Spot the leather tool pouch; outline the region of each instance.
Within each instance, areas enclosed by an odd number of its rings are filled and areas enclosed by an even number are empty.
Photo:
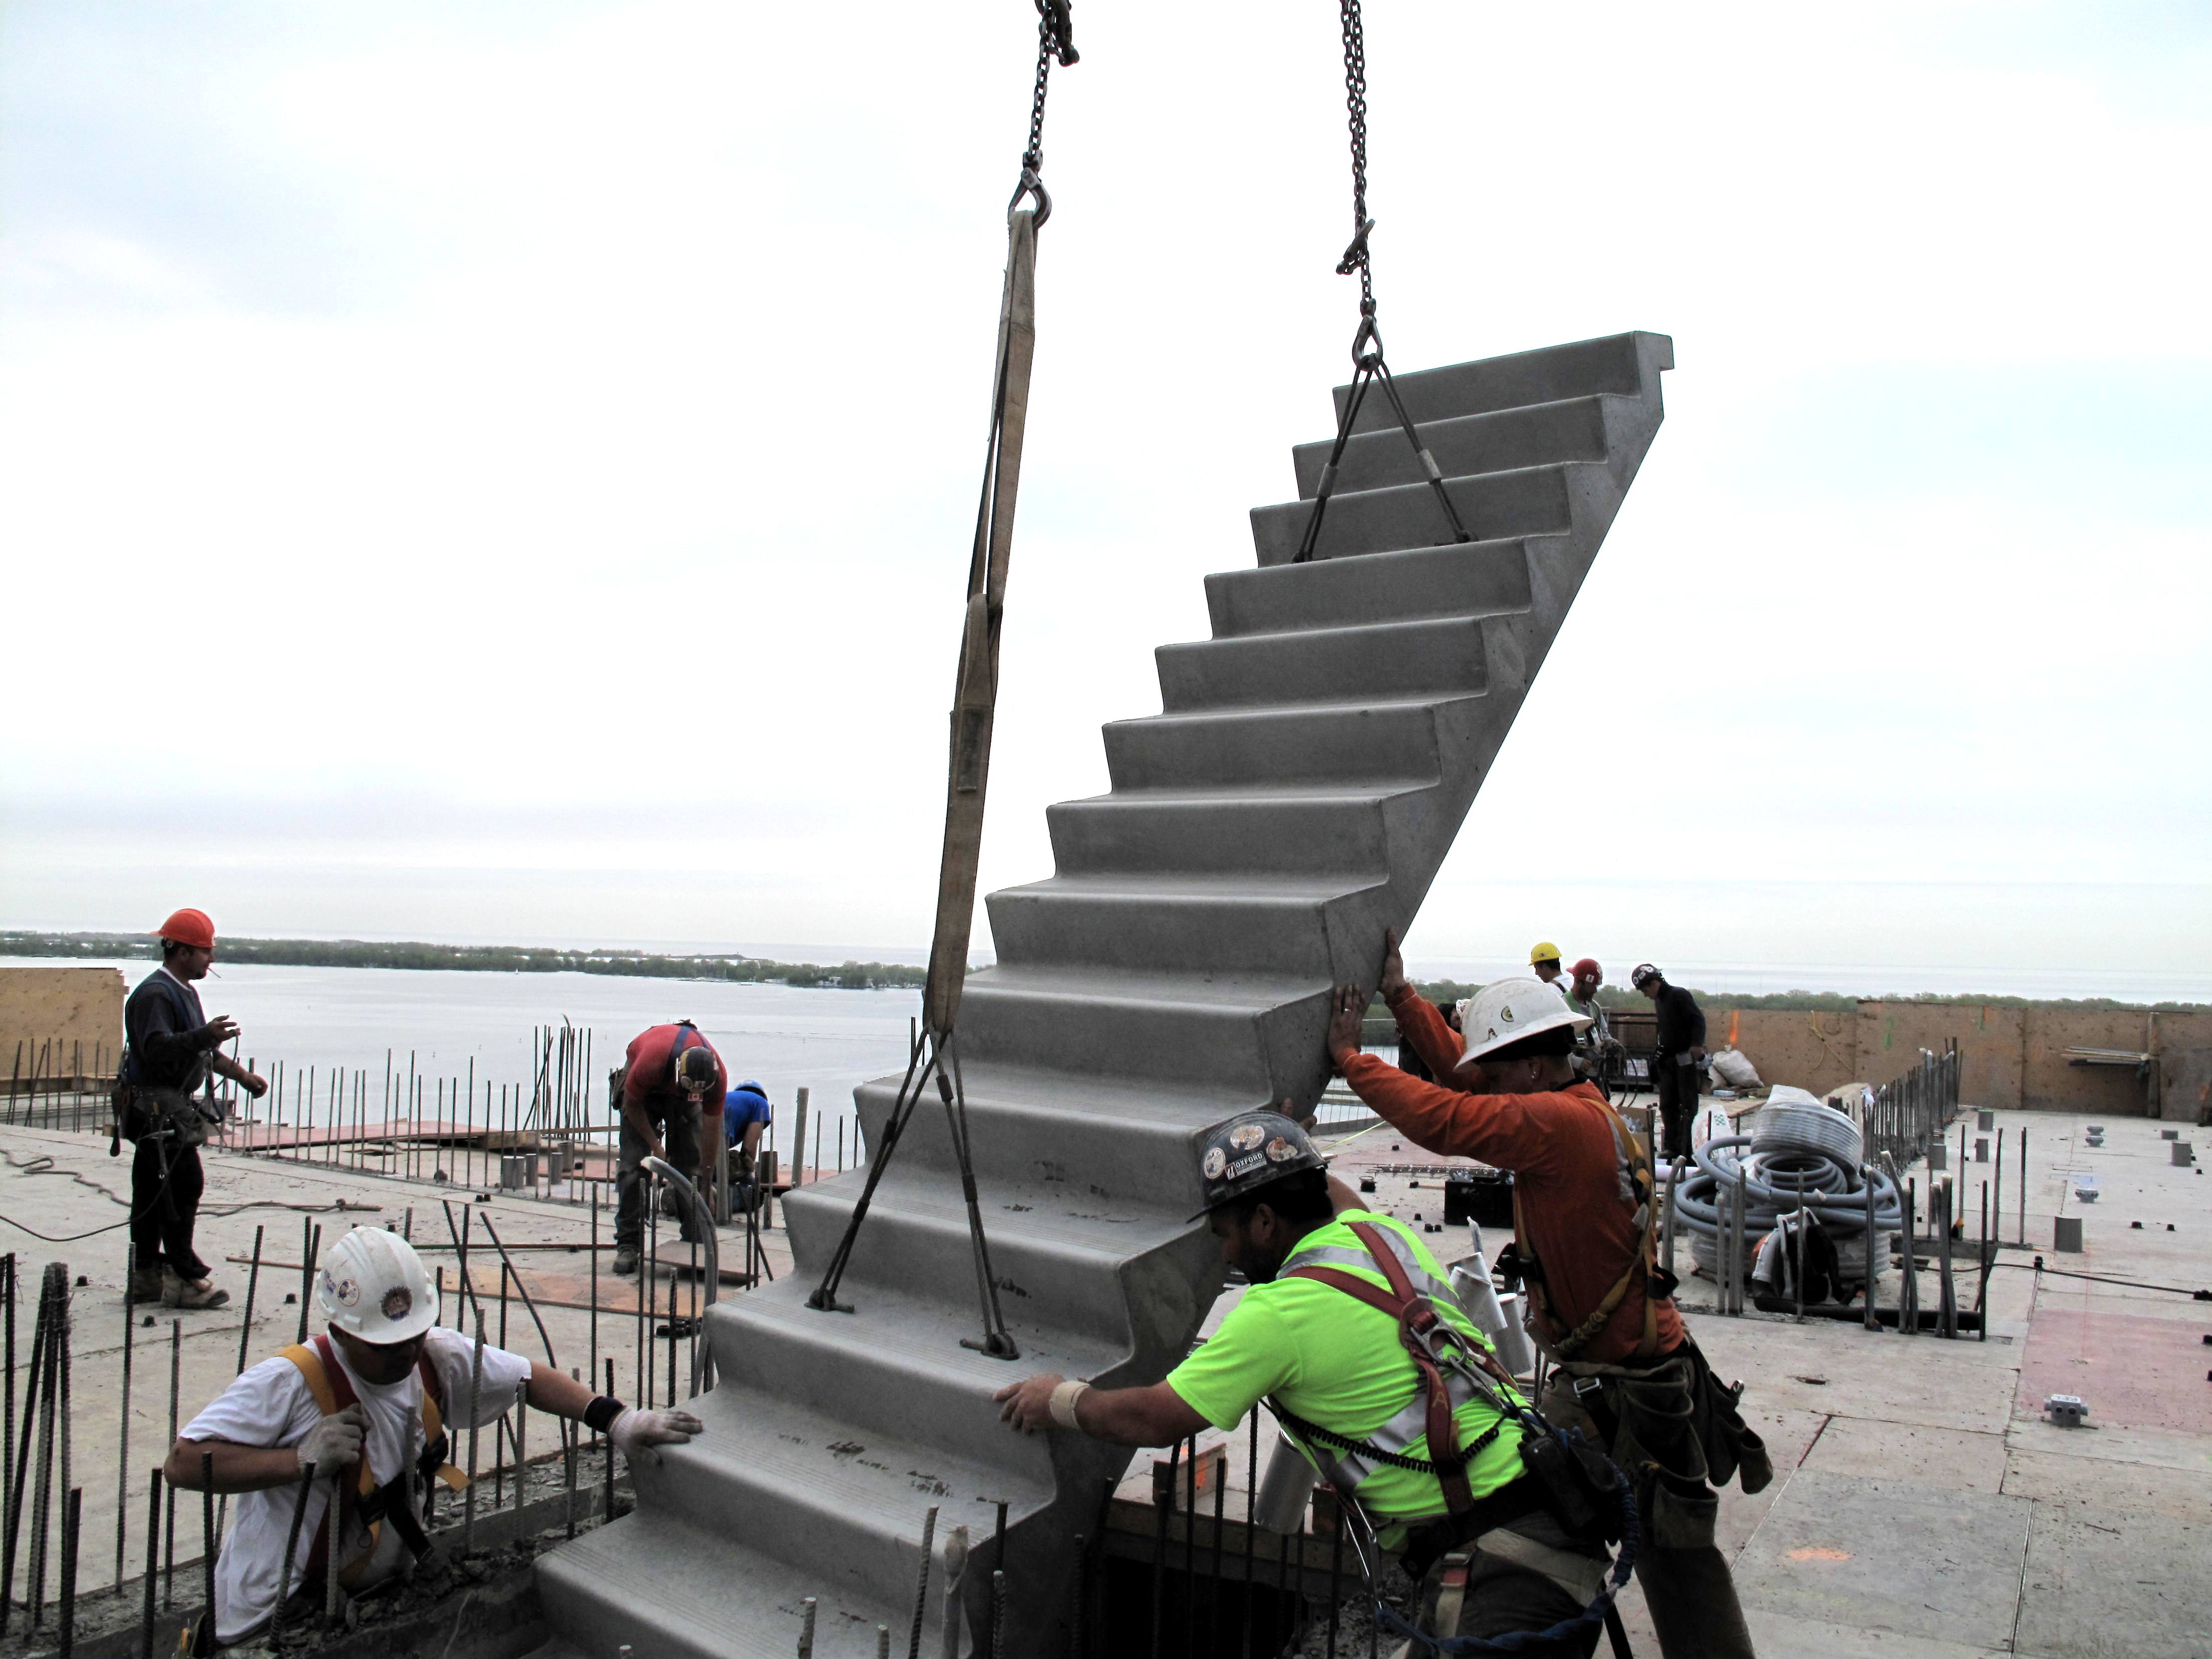
[[[1619,1491],[1622,1478],[1607,1456],[1571,1429],[1553,1434],[1525,1434],[1520,1445],[1523,1462],[1542,1487],[1547,1509],[1572,1538],[1618,1542],[1621,1535]]]

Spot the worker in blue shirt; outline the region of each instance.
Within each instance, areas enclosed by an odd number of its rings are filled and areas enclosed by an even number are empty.
[[[772,1107],[760,1082],[748,1079],[726,1092],[724,1112],[725,1140],[731,1159],[734,1208],[749,1213],[757,1200],[754,1192],[760,1139],[772,1119]]]

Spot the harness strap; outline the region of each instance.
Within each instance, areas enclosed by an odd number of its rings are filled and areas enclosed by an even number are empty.
[[[1442,1321],[1432,1304],[1416,1291],[1407,1270],[1378,1229],[1370,1223],[1348,1223],[1391,1286],[1388,1291],[1340,1269],[1321,1265],[1292,1267],[1282,1276],[1304,1278],[1329,1285],[1390,1316],[1398,1324],[1401,1341],[1416,1367],[1425,1399],[1427,1442],[1449,1512],[1456,1515],[1472,1507],[1474,1499],[1462,1462],[1451,1462],[1456,1438],[1454,1405],[1449,1386],[1424,1340]]]

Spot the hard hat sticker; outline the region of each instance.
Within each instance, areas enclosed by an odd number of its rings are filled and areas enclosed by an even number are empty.
[[[1513,1022],[1515,1017],[1510,1003],[1501,1004],[1498,1018],[1508,1024]]]
[[[381,1303],[381,1312],[384,1318],[394,1322],[405,1318],[411,1312],[413,1303],[412,1291],[404,1285],[392,1287],[386,1294]]]
[[[1265,1134],[1265,1129],[1259,1124],[1248,1122],[1238,1126],[1231,1131],[1228,1138],[1231,1146],[1239,1152],[1249,1151],[1260,1144]]]
[[[337,1281],[333,1294],[341,1305],[350,1308],[358,1303],[360,1293],[359,1285],[355,1279],[349,1278]]]
[[[1297,1149],[1283,1138],[1278,1137],[1269,1142],[1266,1149],[1267,1157],[1270,1161],[1278,1163],[1288,1160],[1297,1155]]]
[[[1227,1164],[1226,1153],[1218,1146],[1208,1149],[1204,1156],[1201,1167],[1203,1177],[1207,1180],[1218,1180]]]

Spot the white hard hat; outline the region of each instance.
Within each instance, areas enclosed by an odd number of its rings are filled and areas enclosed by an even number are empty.
[[[440,1306],[437,1291],[418,1254],[395,1232],[357,1226],[340,1238],[325,1258],[317,1282],[318,1302],[330,1325],[370,1344],[393,1345],[419,1335],[436,1322]]]
[[[1457,1066],[1463,1069],[1476,1063],[1485,1054],[1539,1033],[1565,1025],[1578,1031],[1594,1024],[1591,1017],[1573,1012],[1557,988],[1530,975],[1504,978],[1481,988],[1462,1014],[1465,1051]]]

